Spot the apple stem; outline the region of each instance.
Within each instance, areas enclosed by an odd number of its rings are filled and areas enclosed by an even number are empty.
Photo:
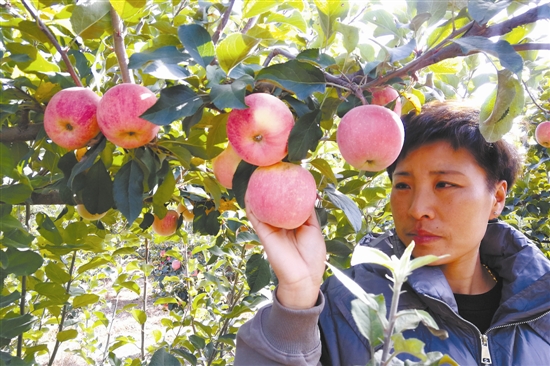
[[[48,27],[44,24],[38,15],[37,12],[32,5],[28,4],[26,0],[21,0],[23,5],[35,20],[37,23],[38,27],[46,36],[54,46],[61,56],[65,64],[70,75],[77,86],[82,87],[83,85],[78,76],[65,51],[61,47],[59,43],[55,37],[51,32]]]
[[[115,9],[111,5],[110,12],[114,33],[113,31],[114,48],[121,74],[123,82],[126,83],[135,83],[133,74],[129,71],[128,64],[128,59],[124,42],[124,29],[122,21]]]

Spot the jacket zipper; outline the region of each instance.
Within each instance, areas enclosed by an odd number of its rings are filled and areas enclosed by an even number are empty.
[[[482,334],[480,330],[472,323],[463,318],[458,314],[456,314],[450,306],[446,303],[436,298],[424,294],[423,296],[429,298],[445,305],[455,315],[461,320],[470,325],[478,332],[480,338],[481,344],[481,363],[484,365],[491,365],[492,363],[487,334],[491,331],[495,329],[503,328],[511,326],[526,324],[540,319],[549,314],[550,314],[550,311],[545,312],[536,318],[526,321],[519,322],[502,325],[492,328],[488,329],[485,334]]]
[[[506,327],[525,324],[538,320],[549,314],[550,314],[550,311],[547,311],[536,318],[526,321],[519,322],[508,324],[503,325],[488,329],[485,334],[481,334],[482,356],[481,354],[482,360],[482,364],[487,365],[492,364],[491,356],[490,354],[488,342],[488,338],[487,334],[491,331],[495,329],[505,328]]]

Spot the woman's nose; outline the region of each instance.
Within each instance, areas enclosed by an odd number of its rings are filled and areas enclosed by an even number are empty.
[[[434,198],[432,193],[427,189],[419,188],[413,190],[409,208],[408,212],[410,216],[418,220],[425,218],[433,219],[435,214],[434,207]]]

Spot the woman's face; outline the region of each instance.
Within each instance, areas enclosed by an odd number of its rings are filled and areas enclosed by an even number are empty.
[[[440,141],[421,146],[411,152],[398,163],[394,172],[391,196],[391,205],[396,231],[400,239],[408,246],[413,239],[416,245],[413,253],[415,257],[431,254],[441,256],[449,253],[449,256],[434,263],[434,265],[458,264],[477,258],[480,243],[485,233],[488,220],[496,217],[495,212],[500,212],[504,203],[506,192],[506,181],[498,182],[493,192],[487,188],[485,171],[479,166],[469,151],[463,148],[454,150],[448,142]]]

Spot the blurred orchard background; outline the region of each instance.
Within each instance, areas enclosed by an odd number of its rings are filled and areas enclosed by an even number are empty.
[[[334,137],[340,118],[353,107],[371,102],[376,87],[390,86],[398,92],[403,114],[421,110],[424,103],[436,99],[468,99],[482,107],[482,122],[489,121],[493,105],[501,117],[493,118],[491,132],[515,142],[524,154],[524,172],[511,192],[502,219],[525,232],[544,253],[550,254],[550,150],[534,142],[535,127],[550,118],[550,4],[546,1],[437,0],[413,1],[244,0],[210,1],[184,0],[0,0],[0,74],[1,86],[0,123],[0,365],[223,365],[233,363],[236,330],[268,299],[276,281],[245,213],[242,200],[253,165],[242,163],[237,169],[232,189],[225,189],[214,177],[211,161],[227,147],[226,122],[230,110],[244,107],[244,96],[256,92],[270,93],[285,102],[297,120],[289,138],[288,161],[304,165],[314,175],[318,191],[316,210],[325,235],[330,264],[346,269],[356,241],[369,232],[382,232],[393,225],[387,200],[390,185],[385,172],[360,172],[343,161]],[[81,85],[101,96],[121,82],[145,85],[159,100],[143,117],[161,127],[156,137],[142,148],[122,149],[100,135],[83,149],[67,150],[50,141],[43,128],[45,106],[59,90]],[[179,211],[175,234],[157,235],[151,226],[155,215],[162,219],[170,209]],[[77,213],[77,204],[83,204],[88,213]],[[365,145],[378,137],[365,135]],[[107,214],[95,220],[91,214]]]

